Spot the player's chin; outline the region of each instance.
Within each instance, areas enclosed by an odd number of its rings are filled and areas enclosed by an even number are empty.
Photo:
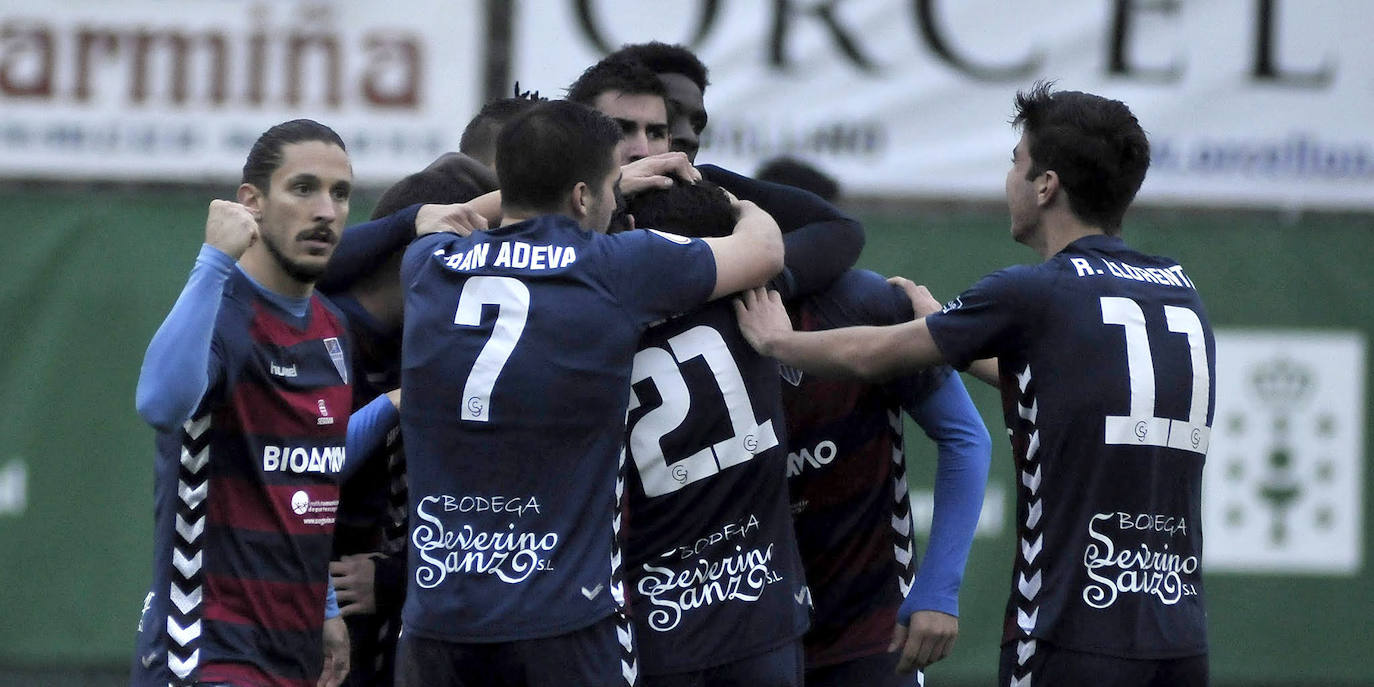
[[[306,279],[311,281],[319,279],[325,272],[333,251],[332,245],[322,250],[306,250],[292,261],[292,271],[297,277]]]

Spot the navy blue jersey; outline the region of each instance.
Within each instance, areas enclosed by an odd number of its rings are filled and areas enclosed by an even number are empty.
[[[651,675],[703,669],[762,653],[801,636],[808,624],[809,600],[790,520],[784,465],[786,441],[776,360],[759,356],[742,337],[730,303],[721,301],[649,329],[634,360],[626,442],[630,468],[626,512],[626,560],[632,613],[644,671]]]
[[[491,642],[552,636],[583,628],[612,613],[623,601],[623,590],[612,583],[619,472],[632,361],[641,334],[650,323],[702,304],[715,284],[715,267],[710,248],[702,241],[642,230],[609,236],[583,230],[569,218],[550,215],[462,238],[446,234],[421,238],[408,249],[401,268],[406,294],[402,357],[403,423],[411,488],[410,581],[403,615],[406,631],[446,641]]]
[[[225,286],[211,341],[212,365],[221,369],[192,417],[174,432],[158,432],[155,489],[154,583],[140,625],[137,656],[144,670],[135,674],[140,684],[211,682],[298,687],[313,685],[322,667],[321,639],[329,557],[338,496],[337,476],[343,465],[352,390],[348,384],[350,357],[342,315],[316,295],[302,321],[269,304],[241,271],[233,270]]]
[[[1201,477],[1214,412],[1215,343],[1207,315],[1192,282],[1174,260],[1134,252],[1117,237],[1095,235],[1079,239],[1041,265],[1012,267],[987,276],[926,321],[937,345],[950,362],[961,369],[977,358],[999,357],[1005,420],[1011,434],[1017,481],[1018,540],[1004,641],[1019,641],[1031,655],[1036,637],[1067,649],[1133,658],[1165,658],[1201,654],[1207,649],[1201,572],[1202,540],[1200,524]]]
[[[791,443],[787,468],[796,530],[816,608],[812,629],[806,636],[807,667],[824,666],[887,651],[900,606],[912,584],[917,564],[913,541],[903,439],[903,407],[915,409],[954,374],[948,366],[939,366],[882,384],[810,376],[786,367],[783,391]],[[798,330],[813,331],[856,325],[886,325],[910,320],[913,315],[907,297],[874,272],[849,271],[824,292],[800,301],[794,311]]]

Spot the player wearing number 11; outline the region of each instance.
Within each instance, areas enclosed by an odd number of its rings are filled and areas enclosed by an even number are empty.
[[[1010,432],[1017,480],[1017,538],[1010,599],[1006,611],[999,685],[1193,686],[1207,683],[1205,612],[1201,579],[1200,497],[1202,472],[1214,410],[1215,341],[1195,285],[1176,261],[1131,250],[1119,237],[1121,221],[1149,166],[1149,144],[1137,120],[1123,103],[1080,92],[1055,92],[1042,83],[1017,96],[1014,124],[1023,130],[1006,181],[1012,236],[1044,257],[1040,265],[1011,267],[985,277],[939,312],[901,325],[793,333],[777,296],[751,291],[737,307],[742,329],[756,349],[807,371],[879,378],[945,361],[963,370],[976,360],[997,357],[1005,420]],[[907,281],[914,302],[921,294]]]
[[[417,239],[403,257],[402,278],[406,293],[402,355],[403,431],[407,445],[411,516],[409,583],[398,663],[402,682],[411,685],[634,685],[638,669],[624,604],[618,537],[624,433],[632,364],[641,334],[652,323],[765,281],[782,267],[782,241],[775,221],[746,202],[732,236],[699,240],[645,230],[605,235],[615,203],[621,130],[610,118],[573,102],[553,101],[538,105],[508,123],[497,139],[496,159],[504,214],[501,227],[464,237],[449,235]]]

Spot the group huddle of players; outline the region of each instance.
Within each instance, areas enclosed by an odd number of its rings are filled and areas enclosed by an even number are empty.
[[[460,148],[388,189],[368,222],[340,233],[350,187],[344,143],[324,126],[302,119],[272,128],[250,153],[238,204],[216,201],[192,278],[149,348],[138,389],[140,413],[159,430],[155,579],[140,621],[134,684],[348,685],[910,685],[924,680],[919,670],[947,656],[958,633],[958,592],[986,484],[991,440],[957,373],[940,364],[869,379],[817,376],[760,353],[741,325],[732,295],[764,287],[776,293],[800,331],[905,324],[940,308],[868,271],[853,269],[864,244],[861,225],[815,193],[695,163],[708,83],[705,65],[681,46],[650,43],[625,47],[585,71],[561,101],[522,96],[490,103],[467,125]],[[927,551],[917,565],[903,446],[904,413],[938,444],[934,517]],[[347,624],[349,652],[340,650],[339,617]]]

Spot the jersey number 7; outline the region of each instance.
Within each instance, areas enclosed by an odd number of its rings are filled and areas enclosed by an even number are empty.
[[[459,411],[461,421],[489,422],[491,395],[496,382],[525,328],[530,304],[530,295],[527,285],[512,277],[473,276],[464,283],[453,321],[455,325],[477,327],[481,325],[483,305],[497,305],[499,309],[491,335],[481,349],[466,380]]]

